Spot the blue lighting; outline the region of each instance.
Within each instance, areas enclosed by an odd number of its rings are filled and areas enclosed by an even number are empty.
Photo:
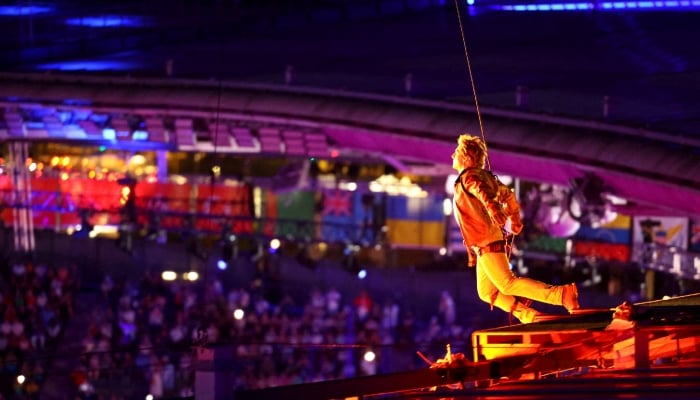
[[[34,5],[30,6],[0,6],[0,16],[20,16],[33,15],[47,13],[53,11],[52,7],[46,6],[37,6]]]
[[[63,104],[77,106],[84,106],[92,104],[91,100],[83,99],[75,99],[69,98],[63,100]]]
[[[135,130],[137,131],[134,131],[132,136],[132,140],[139,141],[147,141],[148,139],[148,133],[145,131],[139,130]]]
[[[595,3],[587,2],[561,2],[545,4],[521,4],[499,5],[492,6],[492,8],[504,11],[515,11],[519,12],[526,11],[567,11],[590,10],[598,9],[603,10],[619,10],[623,9],[636,10],[643,9],[647,10],[652,9],[661,9],[676,8],[693,9],[700,8],[700,0],[676,0],[656,1],[644,0],[642,1],[611,1]]]
[[[70,61],[66,62],[49,63],[38,65],[36,68],[40,70],[71,71],[95,71],[118,70],[122,70],[124,71],[131,70],[139,66],[138,64],[130,62],[112,61]]]
[[[110,128],[104,128],[102,132],[103,132],[103,138],[107,140],[116,140],[116,132],[114,129]]]
[[[220,270],[226,270],[228,266],[227,262],[223,260],[218,260],[217,264],[217,268]]]
[[[64,125],[63,131],[65,138],[72,139],[83,139],[87,138],[87,134],[85,132],[80,126],[73,124]]]
[[[360,280],[362,280],[366,278],[367,276],[367,271],[365,269],[361,269],[358,273],[357,275]]]
[[[146,25],[143,19],[144,18],[131,16],[111,15],[107,15],[103,16],[96,16],[72,18],[66,20],[66,25],[77,26],[82,26],[96,28],[129,27],[142,27]]]

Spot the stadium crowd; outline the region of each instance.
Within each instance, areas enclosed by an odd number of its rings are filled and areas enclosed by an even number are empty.
[[[294,289],[286,290],[283,284],[273,292],[268,290],[274,277],[262,273],[246,282],[225,283],[225,279],[213,278],[204,282],[163,281],[158,274],[147,273],[139,280],[122,280],[104,276],[99,297],[93,312],[94,319],[86,328],[82,343],[81,380],[77,384],[86,386],[85,395],[111,399],[150,394],[157,398],[189,397],[194,395],[194,347],[215,344],[234,345],[236,357],[235,368],[235,388],[250,389],[357,376],[408,369],[415,367],[415,351],[419,348],[437,358],[447,342],[468,342],[470,331],[457,323],[454,301],[448,291],[442,291],[439,304],[428,305],[432,313],[428,320],[421,320],[411,307],[403,307],[396,297],[382,290],[372,291],[362,287],[344,292],[332,284],[326,287],[312,286],[296,295]],[[283,260],[289,268],[301,267],[292,260]],[[365,358],[365,352],[372,350],[375,359]],[[136,382],[141,382],[148,392],[140,391]],[[409,364],[393,365],[403,360],[409,360]],[[120,382],[132,382],[125,387]]]

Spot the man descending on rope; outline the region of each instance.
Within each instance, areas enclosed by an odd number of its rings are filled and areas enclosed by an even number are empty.
[[[513,315],[522,323],[531,323],[541,314],[529,305],[531,300],[556,305],[561,305],[570,312],[579,308],[577,286],[573,284],[555,286],[525,277],[516,277],[510,268],[507,252],[506,232],[517,236],[523,228],[520,216],[520,207],[513,192],[486,168],[487,149],[481,138],[463,134],[458,137],[458,144],[452,156],[454,169],[460,172],[455,184],[454,205],[455,217],[461,231],[468,254],[469,266],[476,266],[477,291],[480,299]]]

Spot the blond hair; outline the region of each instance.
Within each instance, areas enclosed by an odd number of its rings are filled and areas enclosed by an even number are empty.
[[[483,142],[481,138],[467,134],[463,134],[458,137],[457,141],[458,143],[456,151],[457,154],[465,159],[470,161],[471,165],[480,168],[484,168],[487,155],[487,151],[485,143]]]

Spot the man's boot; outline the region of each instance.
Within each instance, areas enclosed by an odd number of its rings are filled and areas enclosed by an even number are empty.
[[[511,314],[514,317],[518,319],[521,323],[526,324],[534,322],[537,322],[538,317],[545,315],[535,309],[531,308],[524,304],[518,301],[516,301],[512,309]]]
[[[562,286],[562,305],[565,309],[571,313],[572,311],[580,308],[578,300],[578,292],[577,287],[574,283]]]

